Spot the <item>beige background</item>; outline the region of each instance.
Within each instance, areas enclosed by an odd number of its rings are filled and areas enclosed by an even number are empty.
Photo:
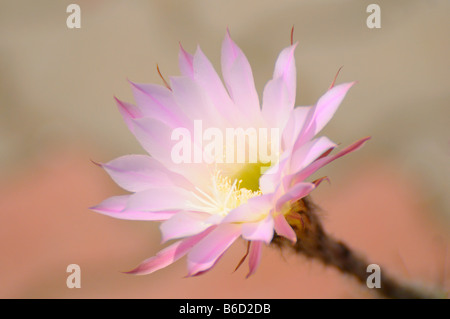
[[[102,171],[92,165],[89,160],[106,161],[123,154],[143,152],[122,121],[113,101],[113,95],[132,103],[131,91],[126,81],[161,83],[156,71],[156,62],[166,76],[179,74],[177,65],[178,41],[192,53],[198,43],[219,70],[220,48],[227,27],[250,61],[259,94],[271,75],[277,54],[289,44],[290,28],[295,24],[295,40],[300,41],[296,53],[298,81],[297,105],[312,104],[327,89],[339,67],[344,66],[338,82],[358,80],[325,132],[334,141],[346,145],[369,134],[373,138],[362,150],[326,168],[322,173],[331,177],[333,184],[317,191],[317,200],[326,212],[326,225],[331,231],[368,255],[383,262],[402,275],[407,274],[398,261],[399,249],[411,278],[443,286],[447,243],[450,226],[450,166],[450,104],[450,37],[450,1],[376,1],[381,7],[381,29],[367,29],[366,6],[375,1],[277,1],[273,0],[207,1],[115,1],[75,1],[82,9],[82,29],[70,31],[66,26],[66,8],[70,1],[10,1],[0,0],[0,297],[182,297],[366,297],[365,293],[350,280],[320,266],[291,256],[283,260],[276,251],[268,249],[259,273],[245,282],[244,271],[229,275],[242,254],[243,246],[238,244],[214,271],[199,279],[184,279],[184,261],[155,275],[140,277],[125,276],[116,271],[129,269],[158,250],[159,236],[157,225],[108,219],[85,209],[109,196],[121,193]],[[65,267],[70,263],[79,263],[83,271],[82,288],[76,291],[65,288]],[[297,278],[300,284],[286,289],[284,282]],[[212,283],[222,286],[222,290],[212,289]]]

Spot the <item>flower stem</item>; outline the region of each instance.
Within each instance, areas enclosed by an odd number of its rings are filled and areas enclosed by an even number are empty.
[[[294,203],[290,211],[286,216],[288,222],[294,230],[297,236],[297,242],[293,244],[285,238],[276,235],[271,243],[280,247],[288,247],[297,253],[313,259],[319,260],[326,265],[333,266],[343,273],[351,275],[364,285],[370,273],[367,272],[367,267],[370,263],[363,257],[354,251],[345,244],[340,241],[333,238],[325,232],[319,217],[316,212],[316,208],[309,198],[305,198],[295,203]],[[432,295],[412,288],[402,284],[382,271],[380,278],[381,287],[373,289],[383,297],[397,299],[424,299],[436,297]]]

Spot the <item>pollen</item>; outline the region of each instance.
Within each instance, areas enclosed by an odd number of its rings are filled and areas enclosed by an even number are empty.
[[[231,210],[247,202],[250,198],[262,195],[260,190],[255,191],[242,187],[241,188],[242,180],[232,179],[230,177],[222,175],[221,171],[217,170],[212,177],[212,188],[208,193],[196,187],[196,192],[194,192],[194,196],[200,203],[200,205],[194,205],[191,203],[188,204],[192,208],[213,214],[217,214],[225,217]]]

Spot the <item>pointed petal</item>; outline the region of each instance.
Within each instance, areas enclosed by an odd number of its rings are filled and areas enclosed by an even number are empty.
[[[222,221],[223,223],[242,222],[254,222],[259,221],[268,214],[272,206],[272,194],[264,195],[258,196],[251,198],[244,204],[242,204],[237,207],[229,212]]]
[[[157,119],[171,127],[178,127],[186,125],[186,116],[180,108],[176,104],[171,91],[167,88],[163,86],[152,84],[139,84],[130,81],[131,86],[134,98],[143,116]]]
[[[197,235],[177,242],[169,246],[161,251],[155,256],[148,259],[142,262],[139,266],[132,270],[125,273],[140,275],[149,274],[166,267],[176,261],[182,257],[196,244],[209,234],[215,227],[212,227]]]
[[[154,118],[144,118],[134,119],[132,121],[133,133],[142,146],[150,155],[166,165],[174,164],[171,158],[171,151],[176,142],[171,140],[173,129],[166,124]]]
[[[280,183],[282,177],[283,171],[288,162],[289,158],[287,157],[277,163],[264,173],[260,178],[259,182],[260,188],[263,194],[269,194],[275,192]]]
[[[99,213],[115,218],[129,220],[138,220],[155,221],[159,221],[166,220],[171,217],[179,211],[166,211],[154,212],[138,211],[126,210],[126,206],[131,195],[123,195],[121,196],[115,196],[107,199],[102,202],[96,206],[89,208],[92,210]]]
[[[294,145],[295,142],[298,138],[300,132],[305,125],[306,120],[308,115],[312,108],[311,106],[298,106],[292,111],[287,122],[285,127],[283,131],[282,140],[282,149],[285,151],[290,151]]]
[[[336,144],[326,137],[320,137],[313,140],[307,142],[300,147],[294,150],[290,158],[290,165],[288,174],[296,172],[302,169],[311,163],[322,155],[323,153],[336,147]]]
[[[208,272],[213,269],[213,268],[220,260],[223,257],[224,253],[222,253],[214,262],[210,267],[202,271],[200,271],[192,275],[186,275],[185,278],[190,277],[196,277],[204,274]]]
[[[154,158],[165,165],[170,171],[180,174],[190,181],[195,181],[195,185],[200,188],[210,186],[210,173],[207,166],[203,163],[175,163],[172,157],[173,146],[181,141],[176,140],[172,140],[172,135],[174,130],[162,122],[151,118],[141,118],[139,119],[133,119],[133,133],[144,149]],[[195,149],[198,147],[194,144],[192,132],[191,134],[191,148]],[[193,130],[186,129],[190,132]]]
[[[198,47],[193,59],[195,74],[195,79],[198,83],[208,95],[218,112],[231,123],[237,124],[242,116],[242,114],[230,98],[219,76],[211,63],[199,47]]]
[[[191,77],[192,78],[194,77],[193,58],[193,56],[184,50],[180,42],[179,59],[179,65],[180,71],[182,75]]]
[[[145,211],[152,212],[168,210],[186,210],[188,207],[188,202],[194,199],[192,192],[176,187],[161,187],[144,190],[131,195],[126,206],[126,210],[135,211]]]
[[[345,83],[335,86],[326,92],[318,101],[314,107],[309,113],[304,127],[301,131],[296,142],[296,146],[305,142],[313,137],[327,124],[334,114],[344,98],[349,89],[353,86],[355,82]]]
[[[263,241],[269,244],[272,240],[274,232],[274,220],[270,214],[265,218],[259,222],[247,223],[242,223],[242,238],[253,241]]]
[[[122,195],[118,196],[114,196],[107,199],[103,201],[99,204],[90,208],[90,209],[100,213],[115,212],[121,212],[126,206],[126,204],[130,196],[131,195]]]
[[[205,93],[203,90],[193,79],[183,76],[178,77],[170,77],[171,84],[172,88],[173,96],[180,109],[190,118],[191,122],[195,120],[201,120],[205,123],[203,125],[205,128],[210,127],[222,127],[223,120],[209,97]]]
[[[322,167],[335,160],[349,153],[357,150],[363,146],[371,137],[367,137],[362,139],[361,139],[334,155],[324,157],[317,160],[299,172],[285,177],[285,178],[288,183],[284,182],[283,183],[291,185],[303,181],[315,172]]]
[[[274,227],[277,234],[286,238],[292,242],[293,243],[297,242],[297,237],[294,231],[290,225],[288,223],[285,218],[283,214],[279,214],[274,217]]]
[[[117,184],[121,187],[131,192],[139,192],[153,187],[182,186],[180,187],[192,188],[192,184],[182,176],[169,170],[154,158],[144,155],[127,155],[115,159],[105,164],[100,164]]]
[[[105,215],[118,219],[128,220],[145,221],[163,221],[167,220],[180,211],[178,210],[171,210],[154,212],[140,211],[136,211],[126,210],[119,212],[110,212],[94,210]]]
[[[304,197],[310,193],[315,187],[316,186],[312,183],[300,183],[296,184],[292,187],[279,198],[276,204],[276,210],[277,212],[281,211],[284,205],[289,202],[294,201],[295,201]]]
[[[276,127],[283,128],[286,124],[291,111],[295,103],[289,100],[289,95],[287,87],[285,83],[282,78],[278,78],[269,81],[264,88],[263,95],[262,114],[265,120],[268,127]]]
[[[165,242],[169,240],[174,239],[195,235],[203,231],[212,225],[205,222],[208,218],[210,214],[198,212],[180,212],[169,219],[161,224],[160,228],[162,235],[162,242]]]
[[[132,123],[131,119],[138,118],[142,117],[143,115],[140,109],[136,106],[132,104],[125,102],[122,101],[115,97],[114,98],[115,100],[119,110],[126,124],[129,127],[130,131],[132,127]]]
[[[241,50],[232,40],[228,31],[222,45],[222,51],[221,60],[223,77],[230,96],[239,109],[244,113],[246,117],[254,122],[260,120],[260,114],[259,99],[255,87],[252,71],[249,63],[243,52]]]
[[[269,126],[284,128],[291,112],[294,108],[296,93],[296,68],[294,55],[296,44],[284,49],[280,54],[277,60],[272,80],[267,83],[264,89],[262,111],[264,117]]]
[[[277,59],[273,76],[274,79],[281,78],[285,84],[287,88],[288,94],[288,99],[293,106],[295,102],[296,92],[296,71],[295,58],[294,53],[298,43],[296,43],[282,50]]]
[[[315,135],[326,125],[333,116],[339,106],[350,88],[356,83],[354,81],[349,83],[345,83],[335,86],[324,94],[318,101],[315,108],[314,116],[313,121],[309,124],[311,125],[310,129],[312,129]]]
[[[255,273],[259,265],[261,259],[262,251],[262,242],[260,241],[252,241],[251,243],[249,255],[249,272],[246,277],[247,278],[248,278],[253,274]]]
[[[241,232],[241,226],[234,224],[223,224],[219,226],[212,232],[198,243],[188,254],[188,276],[192,276],[209,269],[214,265],[216,261],[230,246],[239,236]]]

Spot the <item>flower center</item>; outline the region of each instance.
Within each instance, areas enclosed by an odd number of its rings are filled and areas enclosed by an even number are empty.
[[[267,169],[271,167],[270,163],[266,164],[261,163],[250,163],[246,164],[243,168],[239,170],[233,175],[232,179],[235,179],[241,182],[239,186],[255,192],[260,191],[259,180],[263,173]]]
[[[230,211],[247,202],[250,198],[262,195],[259,184],[259,180],[263,173],[279,160],[280,153],[275,149],[271,151],[271,158],[257,156],[256,162],[251,162],[246,157],[244,162],[238,162],[232,161],[228,163],[223,159],[214,163],[214,173],[211,177],[212,181],[209,189],[201,189],[196,187],[193,195],[197,200],[198,204],[188,203],[190,208],[218,216],[226,216]],[[271,145],[267,140],[265,144],[267,149],[270,149]],[[233,154],[238,153],[235,147]]]
[[[247,202],[251,198],[262,194],[260,190],[254,190],[243,187],[242,188],[243,180],[233,179],[229,177],[222,175],[221,171],[216,171],[212,178],[212,189],[209,194],[198,188],[196,188],[198,193],[194,193],[195,196],[202,205],[194,205],[190,204],[191,208],[213,214],[217,214],[222,216],[226,216],[233,209]]]

